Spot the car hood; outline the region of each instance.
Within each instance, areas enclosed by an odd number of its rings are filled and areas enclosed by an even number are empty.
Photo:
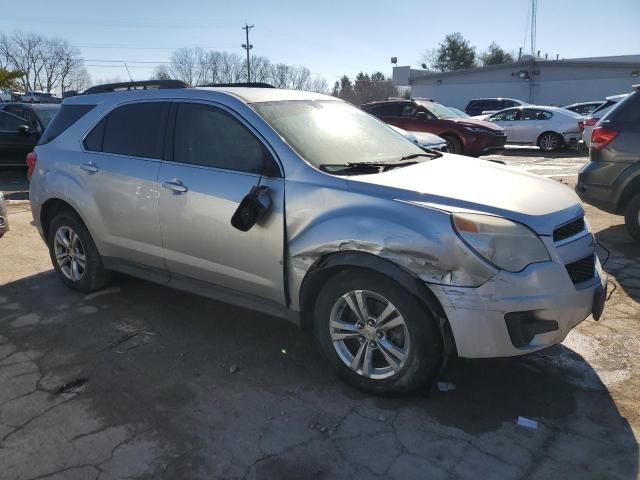
[[[475,118],[460,118],[458,119],[447,119],[454,121],[459,125],[463,126],[476,127],[482,127],[494,131],[504,131],[504,128],[494,123],[487,121]]]
[[[422,132],[413,131],[407,132],[407,136],[410,140],[415,141],[421,145],[434,145],[446,143],[444,139],[436,135],[426,132]]]
[[[541,235],[552,235],[555,227],[584,214],[580,201],[573,190],[557,182],[490,161],[444,153],[442,157],[378,174],[351,176],[347,178],[351,189],[365,193],[388,197],[422,206],[435,208],[450,212],[476,212],[501,216],[525,224]]]

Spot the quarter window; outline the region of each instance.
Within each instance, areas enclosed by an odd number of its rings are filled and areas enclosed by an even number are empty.
[[[261,173],[266,160],[271,161],[270,156],[261,142],[245,127],[237,120],[228,114],[216,108],[207,105],[183,103],[178,106],[175,128],[173,157],[174,161],[184,163],[252,173]]]
[[[147,102],[127,105],[117,108],[95,127],[85,140],[85,147],[90,150],[123,155],[158,159],[162,158],[163,144],[163,130],[165,122],[168,104],[157,102]]]

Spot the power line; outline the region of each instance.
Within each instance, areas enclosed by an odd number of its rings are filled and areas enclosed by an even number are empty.
[[[242,28],[246,33],[246,44],[242,44],[242,47],[246,50],[247,60],[247,82],[249,83],[251,82],[250,67],[250,51],[253,47],[249,41],[249,30],[255,26],[246,24]]]

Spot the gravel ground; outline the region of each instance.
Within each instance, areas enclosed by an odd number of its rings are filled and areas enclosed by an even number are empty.
[[[611,294],[601,321],[580,323],[562,345],[518,359],[461,360],[445,379],[456,388],[448,391],[434,390],[403,398],[375,398],[350,388],[333,377],[311,343],[288,322],[124,276],[104,290],[87,296],[64,288],[52,272],[46,249],[32,225],[22,172],[0,172],[0,189],[9,193],[11,230],[0,243],[0,479],[241,478],[268,478],[531,479],[638,479],[640,416],[640,246],[632,242],[621,225],[621,219],[586,206],[610,280]],[[568,152],[555,159],[541,158],[537,150],[517,149],[496,158],[523,169],[548,175],[571,186],[584,157]],[[537,422],[536,429],[517,425],[519,415]]]

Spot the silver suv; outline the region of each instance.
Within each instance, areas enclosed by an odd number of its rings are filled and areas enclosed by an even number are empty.
[[[95,88],[87,94],[67,99],[29,158],[33,219],[50,250],[53,266],[64,284],[87,293],[107,284],[110,271],[118,271],[288,319],[313,332],[320,348],[338,375],[368,392],[410,391],[428,385],[436,378],[449,355],[487,357],[523,355],[561,342],[572,328],[592,314],[597,320],[603,309],[606,283],[577,194],[559,183],[482,160],[424,150],[372,116],[334,97],[313,93],[266,88],[190,88],[170,83],[119,92],[112,85]]]

